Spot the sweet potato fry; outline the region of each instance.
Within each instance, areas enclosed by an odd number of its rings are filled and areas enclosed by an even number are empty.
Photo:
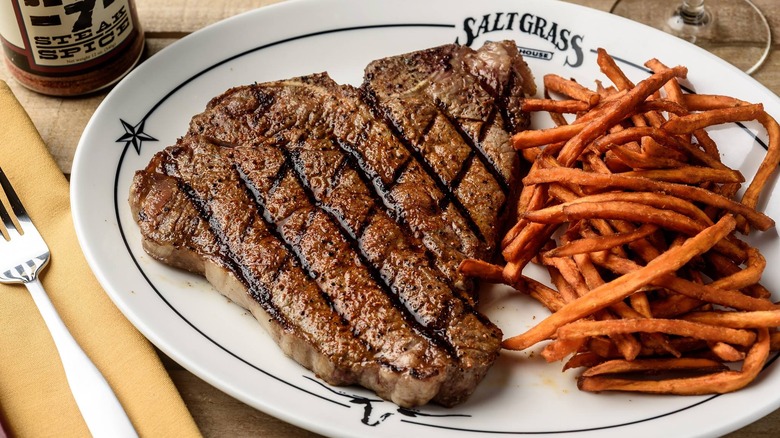
[[[769,142],[766,154],[759,167],[752,179],[741,200],[744,205],[755,208],[758,202],[761,193],[768,180],[778,167],[780,163],[780,126],[774,118],[764,111],[759,115],[757,119],[765,128],[768,134]]]
[[[597,150],[600,154],[609,149],[610,145],[619,145],[631,142],[637,142],[646,137],[651,138],[662,145],[676,149],[683,149],[680,140],[659,128],[644,126],[646,127],[634,127],[620,130],[620,131],[608,134],[601,137],[594,141],[591,148]]]
[[[666,156],[657,156],[647,152],[644,148],[641,152],[632,150],[626,146],[631,145],[630,144],[611,147],[604,157],[609,157],[611,154],[621,161],[628,169],[650,169],[673,168],[687,165],[686,161],[682,161]]]
[[[770,333],[770,347],[771,351],[776,351],[780,350],[780,332],[775,331]]]
[[[616,201],[640,204],[668,210],[682,214],[704,225],[710,225],[713,223],[709,217],[695,205],[685,199],[661,193],[645,192],[619,192],[615,191],[602,193],[575,198],[556,207],[562,209],[568,206],[576,204],[591,203],[597,204]]]
[[[504,249],[502,253],[507,261],[517,262],[521,259],[531,260],[536,254],[536,248],[540,247],[543,242],[547,240],[554,230],[554,228],[546,224],[526,222],[529,224],[524,227],[513,241]],[[525,256],[520,255],[525,252]]]
[[[683,93],[679,83],[673,80],[667,82],[663,87],[669,99],[674,102],[680,104],[684,103],[683,97]],[[654,72],[658,72],[669,68],[665,65],[657,59],[653,58],[648,61],[644,64]]]
[[[571,79],[566,79],[558,75],[552,74],[546,74],[543,79],[544,85],[547,90],[556,92],[570,97],[586,103],[590,106],[597,105],[600,99],[599,94],[584,87]]]
[[[604,362],[590,368],[582,373],[582,376],[588,377],[607,374],[630,373],[654,373],[668,371],[692,370],[702,372],[707,372],[722,371],[728,369],[724,364],[713,360],[702,358],[660,358],[656,359],[640,359],[632,361],[622,360],[612,360]]]
[[[655,225],[645,224],[633,232],[613,234],[604,236],[597,236],[575,240],[559,246],[545,253],[546,257],[561,257],[606,250],[643,238],[657,230]]]
[[[662,129],[672,134],[688,134],[703,128],[714,125],[726,123],[756,120],[763,111],[763,104],[750,104],[736,107],[708,110],[704,112],[688,114],[668,121],[662,125]]]
[[[754,380],[762,368],[768,356],[770,348],[770,339],[767,329],[759,329],[758,340],[750,349],[743,363],[741,371],[724,371],[697,377],[668,379],[655,381],[651,380],[639,380],[599,376],[587,377],[581,377],[578,382],[578,386],[581,390],[594,392],[607,391],[627,391],[666,394],[689,395],[715,394],[732,392],[744,387]]]
[[[721,360],[725,362],[736,362],[744,359],[746,355],[744,352],[738,350],[732,346],[728,344],[721,342],[717,342],[710,346],[711,352]]]
[[[612,57],[602,48],[597,48],[597,62],[602,72],[621,90],[628,90],[634,87],[634,84],[627,78],[623,72],[617,65]]]
[[[739,310],[771,310],[777,308],[771,301],[763,299],[751,297],[740,292],[741,291],[721,289],[712,285],[706,285],[693,282],[673,276],[665,276],[653,282],[652,284],[663,287],[695,299]]]
[[[567,280],[555,266],[550,265],[546,265],[552,283],[558,291],[565,304],[571,302],[577,299],[579,295],[574,286],[570,283]]]
[[[578,265],[570,258],[543,259],[543,263],[548,264],[554,268],[551,272],[551,277],[566,301],[570,302],[589,293],[590,289],[588,284],[582,273],[578,270]],[[613,334],[609,335],[618,349],[625,358],[630,360],[636,357],[641,350],[641,346],[632,336],[624,334]],[[575,351],[580,347],[582,343],[563,342],[550,344],[543,352],[544,357],[550,361],[559,360]],[[615,318],[606,308],[593,313],[593,317],[598,320],[606,320]],[[565,292],[571,289],[571,297],[567,298]],[[623,303],[615,303],[613,307],[619,306]],[[625,308],[631,310],[623,304],[621,310]],[[602,280],[598,285],[604,284]]]
[[[742,329],[747,328],[772,327],[780,326],[780,308],[775,310],[740,312],[715,311],[703,312],[693,312],[688,314],[683,317],[684,320],[725,327],[736,328]]]
[[[542,130],[532,130],[522,131],[513,135],[512,140],[513,147],[517,150],[548,145],[549,144],[568,140],[584,129],[585,124],[573,124],[569,125],[562,125]]]
[[[724,209],[745,217],[752,225],[761,230],[766,230],[774,226],[774,221],[764,214],[737,202],[698,187],[655,181],[643,178],[591,173],[576,169],[562,168],[555,169],[539,169],[529,174],[523,179],[523,183],[529,185],[554,182],[567,182],[581,185],[615,189],[619,188],[642,191],[656,191],[661,192]]]
[[[682,97],[682,102],[689,111],[703,111],[741,106],[749,104],[748,103],[733,97],[720,95],[700,94],[684,94]]]
[[[727,215],[722,218],[714,225],[706,229],[697,235],[687,240],[683,245],[671,249],[650,262],[643,268],[620,277],[611,282],[593,290],[586,296],[567,304],[557,312],[546,318],[525,333],[509,338],[502,343],[506,349],[523,350],[553,335],[561,326],[591,314],[596,311],[625,298],[659,277],[673,272],[687,263],[690,259],[707,251],[734,229],[736,222],[733,217]]]
[[[621,173],[621,175],[626,176],[641,177],[661,181],[698,185],[706,182],[715,183],[739,183],[744,182],[744,178],[739,171],[728,169],[715,169],[706,167],[692,166],[681,166],[676,168],[670,169],[637,170]]]
[[[654,316],[660,318],[670,318],[677,317],[699,308],[702,307],[705,303],[697,299],[682,295],[670,295],[664,298],[654,300],[651,304],[651,311]]]
[[[557,340],[546,345],[541,354],[544,359],[548,362],[558,361],[574,353],[584,345],[587,339],[583,338],[579,338],[577,339]]]
[[[477,259],[465,259],[460,264],[458,268],[459,272],[471,277],[477,278],[492,283],[499,284],[503,282],[502,267]]]
[[[653,207],[640,203],[621,201],[604,201],[602,202],[587,202],[564,204],[526,213],[523,217],[529,221],[550,224],[587,219],[599,218],[606,219],[616,219],[648,223],[672,230],[692,235],[702,230],[705,226],[682,214],[669,210]]]
[[[707,131],[703,129],[693,131],[693,135],[696,139],[700,147],[709,155],[715,159],[720,160],[720,156],[719,149],[716,143],[712,140]]]
[[[562,370],[563,371],[574,368],[587,367],[592,367],[600,363],[604,362],[604,358],[592,352],[588,351],[589,352],[578,353],[572,356],[565,364]]]
[[[746,268],[741,270],[737,268],[733,271],[729,271],[727,276],[723,276],[712,282],[711,286],[723,289],[739,289],[757,284],[760,280],[762,274],[766,266],[766,260],[762,254],[756,249],[751,247],[746,249],[747,257]],[[711,260],[720,256],[712,254],[709,258]]]
[[[623,319],[619,320],[580,320],[564,325],[557,329],[556,336],[558,340],[566,340],[597,336],[608,336],[614,334],[643,333],[662,333],[699,339],[714,342],[724,342],[735,345],[750,346],[755,340],[755,334],[748,330],[733,329],[682,319]]]
[[[533,99],[529,98],[524,100],[521,105],[521,110],[531,112],[545,111],[553,113],[574,113],[586,111],[592,106],[588,102],[577,100],[565,100],[543,99]]]
[[[643,137],[640,143],[641,147],[643,153],[655,159],[669,159],[681,163],[689,163],[689,157],[685,154],[675,149],[666,147],[657,142],[650,137]]]
[[[683,115],[688,113],[688,110],[678,102],[667,99],[652,99],[654,100],[649,100],[642,103],[637,106],[637,112],[640,113],[654,112],[658,111],[670,113],[676,115]],[[672,83],[676,81],[669,81],[667,84]]]

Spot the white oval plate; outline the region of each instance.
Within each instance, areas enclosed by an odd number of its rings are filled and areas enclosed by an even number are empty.
[[[373,59],[457,41],[478,46],[487,39],[516,39],[538,80],[551,71],[589,85],[599,77],[594,50],[602,46],[615,56],[630,77],[637,81],[648,75],[641,65],[654,56],[669,65],[685,64],[696,92],[728,94],[748,101],[763,102],[771,114],[780,115],[779,98],[749,77],[707,53],[667,35],[608,14],[565,3],[550,1],[425,1],[304,0],[275,5],[225,20],[187,37],[149,59],[115,87],[95,113],[79,144],[72,172],[73,215],[78,235],[90,264],[104,288],[128,319],[162,351],[208,382],[240,400],[281,419],[322,434],[344,436],[440,436],[556,434],[570,436],[658,436],[661,432],[679,436],[713,436],[727,433],[760,418],[780,406],[780,370],[772,362],[752,386],[730,395],[690,397],[582,393],[575,388],[576,372],[561,373],[560,363],[548,364],[529,352],[504,354],[468,401],[452,409],[429,405],[416,410],[401,409],[360,388],[331,388],[282,354],[251,316],[218,294],[200,278],[163,266],[141,251],[140,236],[125,201],[133,172],[144,167],[152,155],[186,132],[190,118],[203,110],[208,100],[233,86],[328,71],[337,82],[360,84],[364,66]],[[712,133],[723,149],[724,161],[751,176],[764,153],[765,132],[755,125],[718,127]],[[525,297],[499,289],[484,297],[483,309],[508,335],[520,333],[547,313]],[[776,266],[780,257],[775,229],[754,238],[767,257],[769,266]],[[761,204],[772,217],[780,218],[776,193],[765,198]],[[774,291],[780,284],[780,272],[769,268],[763,283]]]

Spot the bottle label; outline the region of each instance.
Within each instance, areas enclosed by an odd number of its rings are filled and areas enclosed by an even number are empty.
[[[3,7],[2,34],[5,48],[14,52],[17,60],[21,57],[27,58],[24,66],[19,65],[26,70],[44,72],[77,70],[95,64],[114,49],[122,45],[133,34],[135,29],[132,10],[128,0],[10,0],[12,12],[16,18],[16,23],[12,23],[5,10],[9,9],[7,5]],[[9,27],[16,24],[16,30]]]

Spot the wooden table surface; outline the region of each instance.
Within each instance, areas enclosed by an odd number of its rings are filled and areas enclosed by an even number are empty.
[[[202,432],[207,437],[235,437],[252,436],[275,437],[312,437],[316,435],[266,415],[228,396],[204,382],[168,358],[161,354],[164,363]],[[152,56],[166,46],[196,30],[228,17],[276,2],[278,0],[233,0],[224,2],[211,0],[136,0],[139,16],[147,38],[146,58]],[[8,83],[32,119],[63,172],[69,175],[77,143],[86,124],[106,93],[86,97],[63,99],[43,96],[26,90],[10,77],[3,65],[0,69],[0,78]],[[780,41],[776,41],[766,63],[753,77],[776,93],[780,93]],[[753,424],[731,434],[729,438],[780,436],[780,409]],[[767,14],[775,40],[780,40],[780,4],[777,0],[752,0]],[[571,0],[573,2],[608,11],[616,0]],[[652,6],[652,0],[646,3]]]

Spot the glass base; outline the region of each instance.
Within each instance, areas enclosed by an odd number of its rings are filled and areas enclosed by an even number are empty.
[[[748,0],[708,0],[704,2],[706,16],[702,16],[697,20],[689,15],[681,15],[679,11],[683,0],[654,0],[650,3],[646,0],[620,0],[611,8],[613,13],[667,32],[699,46],[746,72],[751,74],[763,64],[771,47],[771,34],[767,20],[754,4]]]

